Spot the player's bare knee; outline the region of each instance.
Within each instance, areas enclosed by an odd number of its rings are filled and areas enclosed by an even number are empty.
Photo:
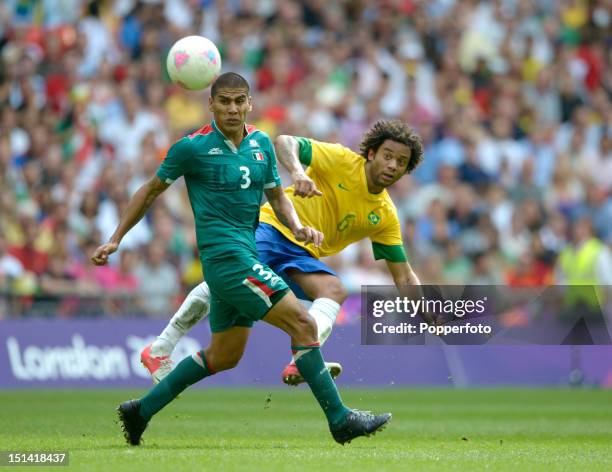
[[[222,371],[229,370],[237,366],[240,360],[240,357],[223,357],[219,358],[215,358],[211,364],[213,365],[216,372]]]
[[[228,357],[223,360],[223,369],[221,370],[227,370],[232,369],[238,365],[241,357],[240,357],[234,356],[236,357]]]
[[[335,279],[333,283],[328,284],[327,288],[328,292],[327,298],[329,298],[335,301],[339,304],[342,305],[348,296],[348,292],[346,288],[339,279]]]
[[[341,305],[345,301],[348,296],[348,291],[339,279],[334,277],[335,278],[328,277],[318,283],[315,289],[311,294],[314,298],[328,298],[336,302]]]
[[[311,344],[317,341],[317,324],[313,317],[308,315],[306,312],[302,312],[295,318],[294,327],[294,333],[290,333],[294,339],[299,340],[301,344]]]
[[[217,372],[231,369],[237,366],[242,356],[242,353],[230,352],[216,353],[208,351],[206,355],[207,360],[213,369]]]

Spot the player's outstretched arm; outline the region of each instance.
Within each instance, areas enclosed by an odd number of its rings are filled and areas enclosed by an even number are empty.
[[[387,267],[392,277],[397,288],[401,292],[401,287],[420,285],[422,285],[418,277],[408,262],[394,262],[386,260]]]
[[[281,223],[291,230],[296,239],[307,244],[312,243],[315,247],[319,247],[323,241],[323,234],[313,228],[302,225],[291,201],[282,190],[281,185],[273,188],[265,190],[266,196],[275,214]]]
[[[405,297],[414,297],[415,293],[414,286],[420,286],[421,284],[420,280],[408,262],[392,262],[387,260],[386,262],[400,296]],[[424,321],[431,325],[439,325],[442,321],[439,317],[430,315],[429,313],[423,312],[419,312]],[[421,287],[419,287],[418,291],[422,296],[423,294]]]
[[[108,242],[98,247],[90,258],[95,265],[105,265],[108,261],[108,257],[117,250],[122,239],[133,226],[141,220],[153,202],[169,185],[161,180],[155,175],[150,180],[141,186],[131,198],[126,208],[115,231]]]
[[[294,186],[294,195],[309,198],[322,195],[313,180],[306,175],[299,159],[299,144],[295,137],[288,135],[278,135],[274,141],[277,158],[285,169],[290,173]]]

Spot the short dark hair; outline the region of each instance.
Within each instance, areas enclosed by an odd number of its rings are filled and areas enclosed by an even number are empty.
[[[220,89],[224,89],[228,88],[235,89],[246,89],[248,94],[250,90],[250,87],[246,79],[240,75],[236,73],[232,72],[227,72],[220,75],[213,83],[211,89],[211,95],[213,98],[217,94]]]
[[[399,120],[381,120],[376,122],[364,136],[360,146],[360,153],[366,160],[370,150],[377,151],[384,141],[391,140],[408,146],[410,150],[410,157],[407,168],[406,173],[410,173],[423,159],[423,147],[421,139],[413,129],[405,123]]]

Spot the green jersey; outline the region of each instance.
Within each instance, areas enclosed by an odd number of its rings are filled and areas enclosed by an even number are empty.
[[[195,220],[197,243],[202,261],[225,258],[242,253],[257,255],[254,238],[264,189],[277,187],[281,184],[276,165],[276,158],[273,146],[268,135],[249,125],[246,126],[246,135],[238,148],[220,132],[214,121],[196,132],[181,139],[171,146],[165,159],[157,171],[157,176],[166,183],[171,183],[181,176],[185,177],[188,194]]]

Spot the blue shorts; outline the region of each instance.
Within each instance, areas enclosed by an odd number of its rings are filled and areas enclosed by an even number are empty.
[[[287,275],[286,270],[293,269],[306,273],[323,272],[337,277],[337,273],[318,259],[313,256],[304,249],[290,241],[271,225],[264,223],[260,223],[255,233],[256,245],[260,260],[272,269],[277,275],[281,276],[297,297],[301,299],[310,300],[299,286],[292,281]]]

